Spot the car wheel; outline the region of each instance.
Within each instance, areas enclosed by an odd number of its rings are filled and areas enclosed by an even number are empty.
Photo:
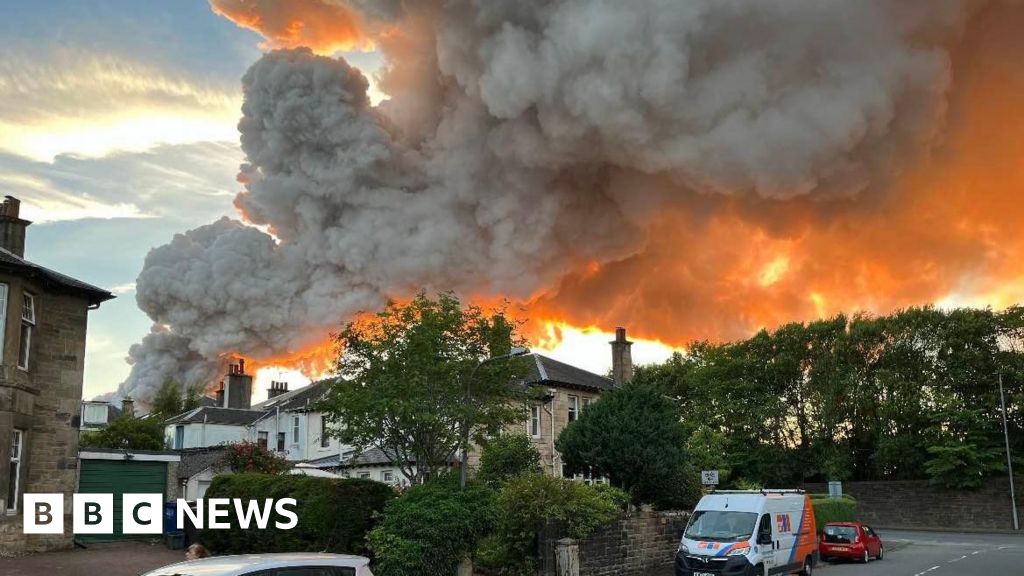
[[[878,553],[876,557],[877,560],[882,560],[883,558],[883,547],[881,546],[880,545]]]
[[[811,558],[806,558],[804,564],[803,569],[799,572],[800,576],[812,576],[813,565],[812,564]]]
[[[870,556],[868,550],[865,548],[862,559],[862,563],[867,564],[870,560]]]
[[[760,576],[768,576],[768,570],[766,566],[762,564],[758,564],[755,568],[754,573]]]

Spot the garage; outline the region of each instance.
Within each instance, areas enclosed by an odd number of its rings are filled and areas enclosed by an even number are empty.
[[[176,477],[176,468],[180,458],[175,452],[153,451],[135,451],[90,449],[79,453],[80,471],[78,493],[101,493],[114,495],[114,534],[96,535],[81,534],[76,536],[77,541],[90,542],[130,539],[151,539],[154,535],[124,535],[121,528],[122,504],[122,495],[126,493],[163,493],[165,501],[176,497],[176,492],[169,493],[167,482],[169,466]],[[171,486],[172,492],[176,488]]]

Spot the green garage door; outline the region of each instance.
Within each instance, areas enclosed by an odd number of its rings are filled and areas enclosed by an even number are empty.
[[[121,526],[122,510],[122,493],[160,493],[166,495],[166,482],[167,464],[163,462],[154,462],[99,460],[80,460],[79,493],[113,493],[114,507],[114,535],[79,535],[75,538],[84,541],[104,541],[126,539],[149,539],[156,535],[123,535]],[[157,511],[161,527],[163,522],[163,509]]]

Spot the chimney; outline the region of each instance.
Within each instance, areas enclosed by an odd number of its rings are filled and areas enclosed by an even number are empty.
[[[224,399],[225,395],[225,386],[223,380],[220,384],[220,388],[216,392],[216,406],[221,407],[225,407]]]
[[[615,335],[615,340],[610,342],[612,349],[612,376],[616,386],[620,386],[630,381],[633,376],[633,366],[631,356],[631,347],[633,343],[626,339],[626,329],[623,327],[617,327]]]
[[[24,258],[26,227],[32,223],[19,217],[20,203],[18,199],[8,195],[0,205],[0,246],[10,252],[21,258]]]
[[[282,382],[272,381],[269,389],[268,390],[268,399],[270,399],[279,396],[288,392],[288,386],[287,382]]]
[[[129,396],[122,399],[121,408],[122,412],[122,416],[134,417],[134,400]]]
[[[223,407],[247,409],[251,408],[252,384],[252,376],[244,373],[244,359],[240,359],[237,365],[233,364],[229,365],[229,371],[224,384],[224,392]]]

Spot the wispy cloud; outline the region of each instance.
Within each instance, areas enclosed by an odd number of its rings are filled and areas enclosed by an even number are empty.
[[[97,158],[118,151],[142,151],[159,144],[182,144],[204,141],[237,141],[236,125],[242,96],[234,85],[202,81],[177,75],[124,57],[64,48],[41,55],[14,50],[0,62],[0,148],[25,157],[48,161],[63,153]]]
[[[126,202],[109,203],[92,197],[88,194],[77,194],[62,190],[46,179],[26,174],[0,172],[0,186],[19,195],[22,200],[22,217],[37,223],[43,223],[94,218],[108,219],[115,218],[147,218],[152,216],[142,212],[135,204]]]

